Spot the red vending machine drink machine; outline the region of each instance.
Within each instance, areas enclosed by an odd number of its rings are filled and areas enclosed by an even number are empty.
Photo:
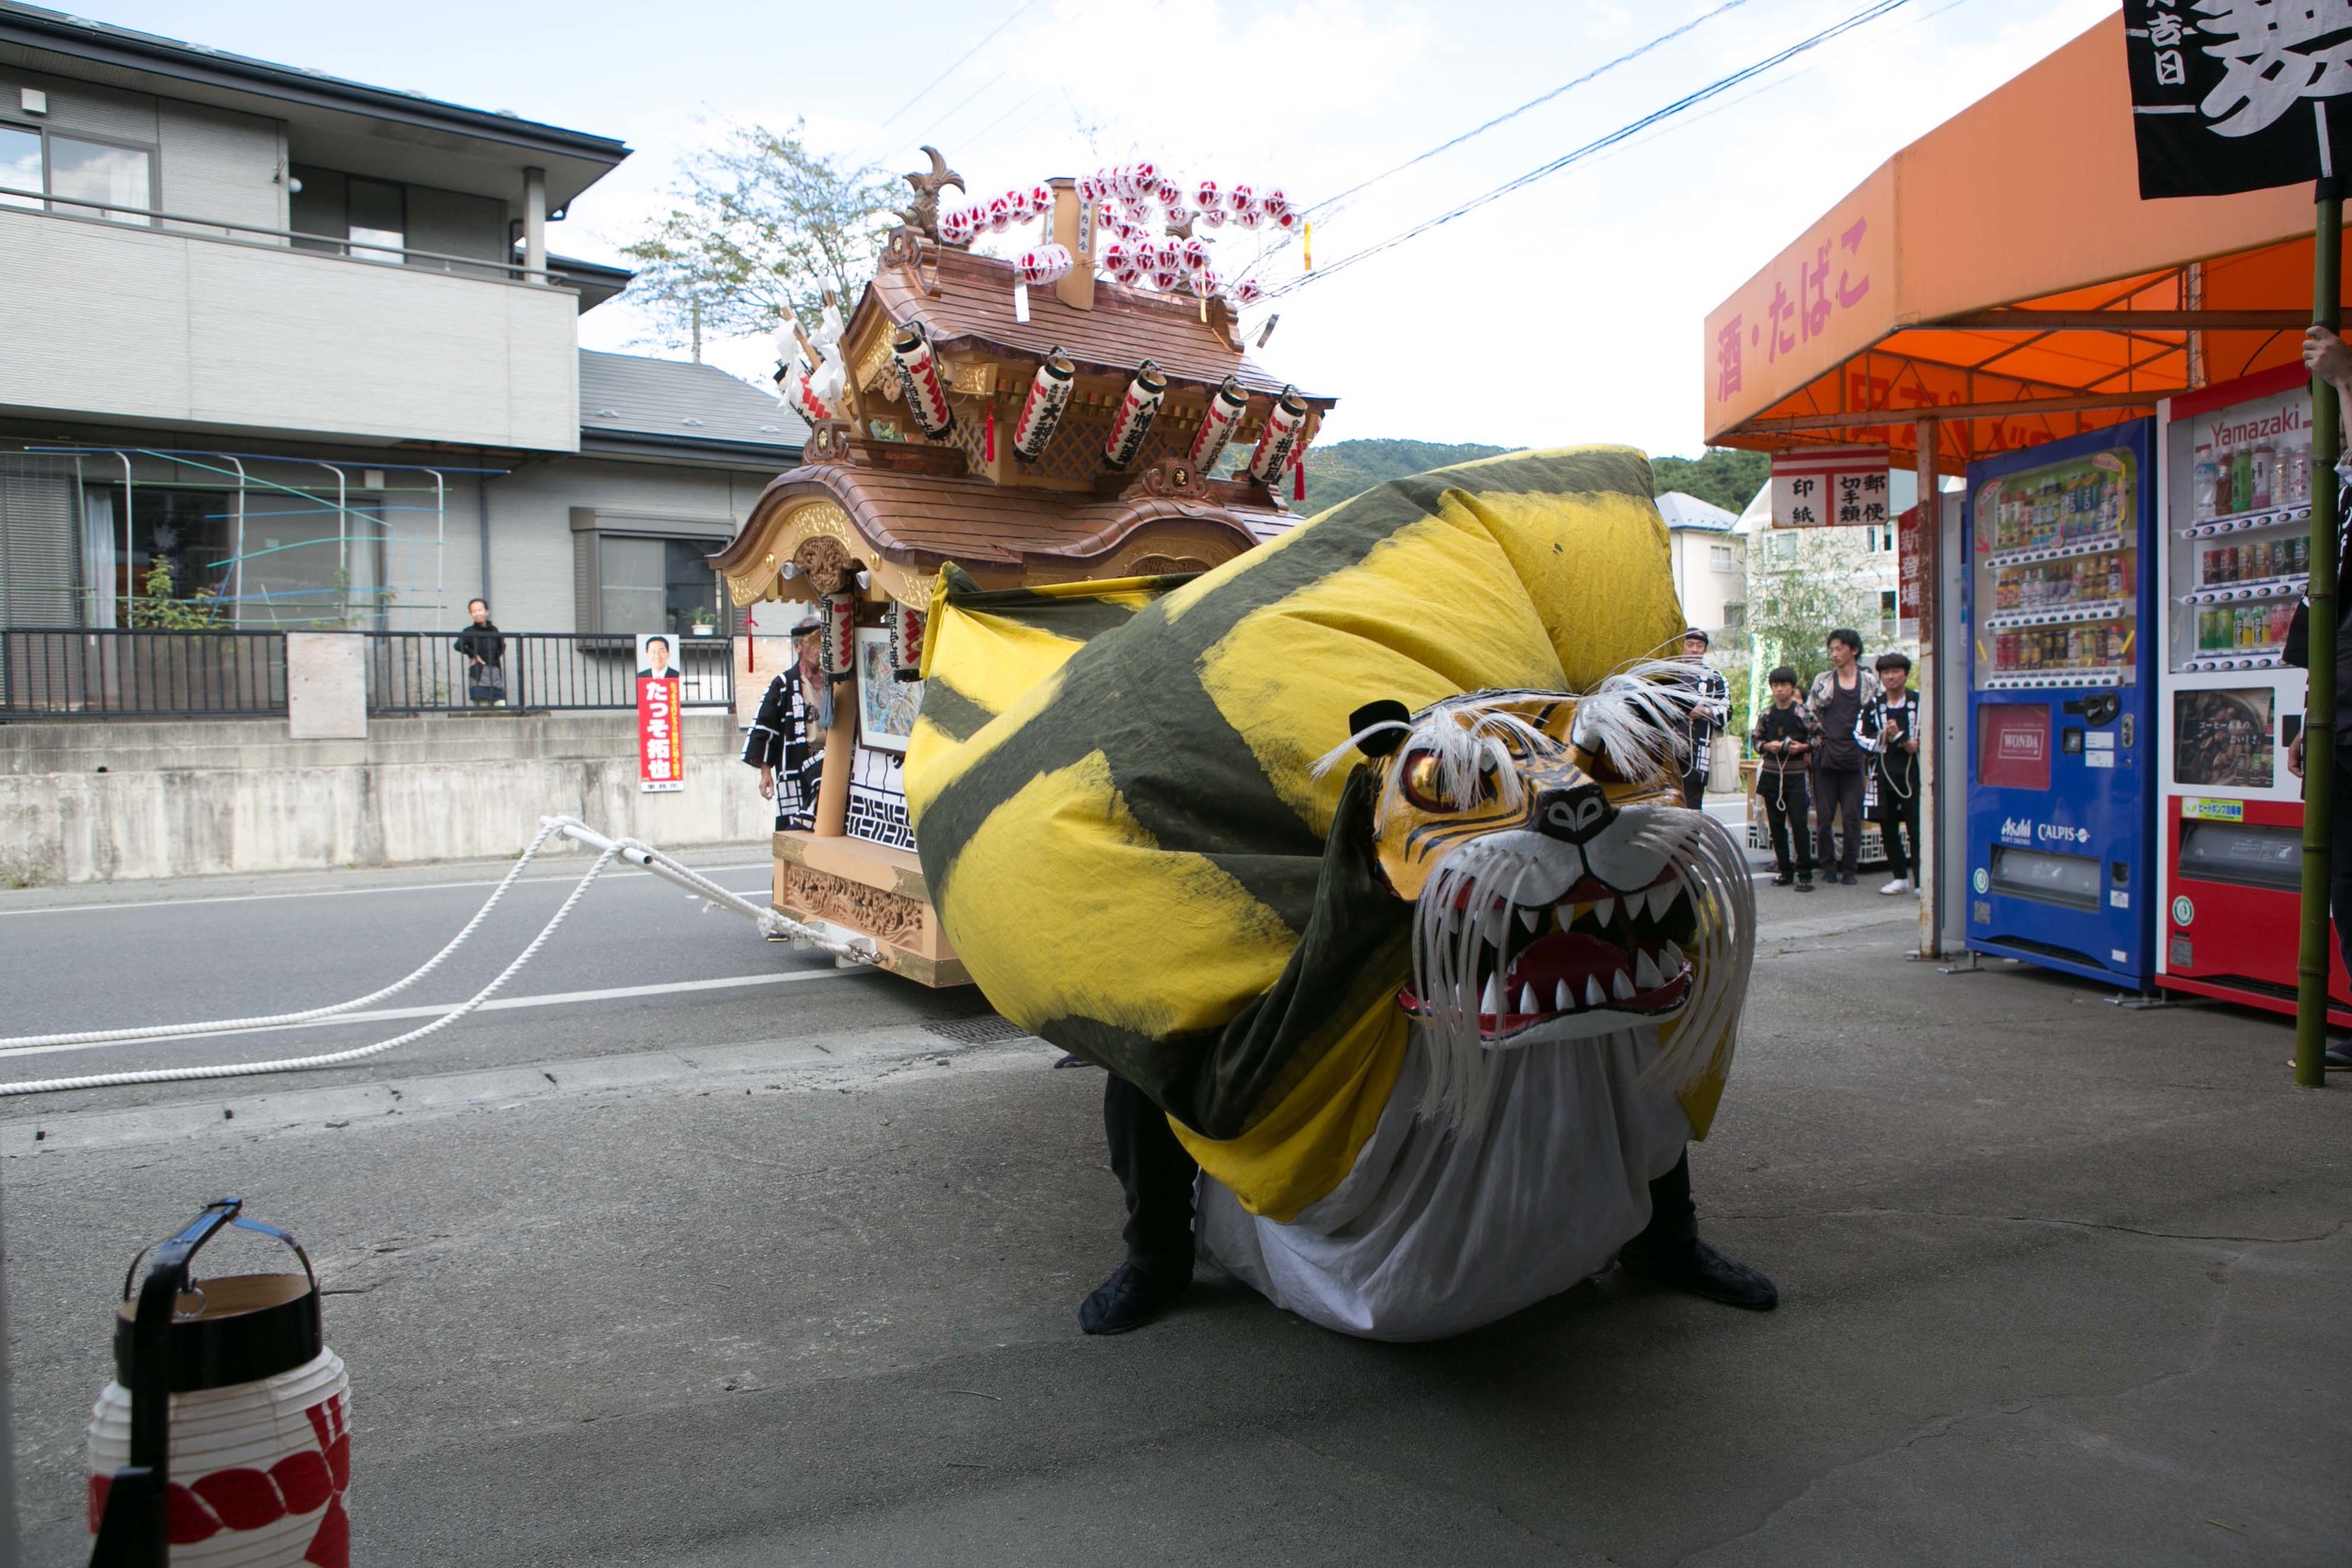
[[[2329,478],[2312,472],[2309,379],[2299,364],[2174,397],[2160,419],[2164,475],[2160,591],[2167,608],[2159,725],[2158,985],[2291,1014],[2296,1006],[2302,821],[2300,784],[2287,769],[2287,749],[2302,729],[2305,674],[2280,658],[2287,625],[2305,589],[2312,486]],[[2331,961],[2331,1019],[2352,1025],[2352,992],[2340,958]]]

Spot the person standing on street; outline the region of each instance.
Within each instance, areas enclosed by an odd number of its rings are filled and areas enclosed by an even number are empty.
[[[1808,782],[1815,734],[1810,713],[1797,700],[1797,671],[1786,665],[1773,669],[1768,679],[1772,700],[1754,726],[1750,740],[1759,759],[1756,788],[1764,802],[1776,861],[1775,885],[1788,886],[1793,875],[1796,892],[1813,892],[1813,847],[1808,815]]]
[[[812,829],[826,736],[833,722],[833,692],[819,663],[818,620],[812,615],[792,628],[795,661],[771,679],[746,738],[741,761],[759,769],[761,797],[775,801],[775,830]]]
[[[1864,646],[1859,633],[1850,627],[1830,631],[1825,645],[1832,666],[1814,679],[1807,703],[1820,732],[1815,752],[1815,807],[1818,820],[1817,857],[1826,882],[1854,885],[1861,844],[1864,750],[1856,733],[1862,711],[1872,693],[1857,661]],[[1839,832],[1833,860],[1832,818],[1837,820]]]
[[[505,706],[506,689],[502,663],[504,638],[492,622],[486,600],[479,597],[469,601],[470,624],[459,633],[452,644],[466,661],[469,702],[475,706]]]
[[[1881,687],[1864,708],[1856,735],[1871,756],[1876,773],[1877,815],[1888,856],[1890,879],[1878,891],[1890,896],[1914,891],[1921,867],[1918,791],[1918,752],[1925,722],[1920,697],[1906,687],[1912,662],[1902,653],[1891,651],[1880,656],[1874,664]]]
[[[1693,668],[1691,678],[1696,697],[1688,713],[1682,784],[1683,805],[1692,810],[1701,809],[1710,768],[1713,740],[1727,722],[1730,711],[1727,684],[1722,674],[1703,662],[1710,642],[1706,631],[1692,626],[1683,636],[1683,659]]]
[[[2322,627],[2309,626],[2306,631],[2306,658],[2334,657],[2336,672],[2337,715],[2332,791],[2333,827],[2330,841],[2330,907],[2339,949],[2347,966],[2352,968],[2352,619],[2341,615],[2332,641]],[[2302,356],[2312,373],[2335,385],[2346,406],[2352,406],[2352,346],[2328,328],[2315,325],[2306,331]],[[2327,1045],[2324,1059],[2327,1071],[2352,1070],[2352,1041],[2339,1038]],[[2305,734],[2299,730],[2288,752],[2287,768],[2297,780],[2305,778]],[[2327,475],[2313,474],[2314,483],[2326,483]],[[2346,601],[2339,596],[2339,611]]]

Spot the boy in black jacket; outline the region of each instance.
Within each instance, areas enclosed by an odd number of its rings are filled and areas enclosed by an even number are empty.
[[[1797,673],[1792,667],[1780,666],[1768,675],[1772,703],[1757,719],[1750,737],[1760,760],[1756,786],[1764,800],[1776,859],[1775,885],[1788,886],[1792,879],[1790,841],[1792,827],[1795,847],[1793,873],[1796,892],[1813,892],[1812,841],[1808,827],[1808,782],[1816,733],[1812,713],[1797,700]]]

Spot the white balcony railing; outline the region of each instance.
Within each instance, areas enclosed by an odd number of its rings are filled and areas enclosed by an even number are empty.
[[[119,419],[172,425],[566,451],[578,450],[577,294],[518,266],[440,253],[368,248],[379,261],[307,247],[343,242],[167,212],[120,208],[114,217],[0,205],[0,407],[88,419]]]

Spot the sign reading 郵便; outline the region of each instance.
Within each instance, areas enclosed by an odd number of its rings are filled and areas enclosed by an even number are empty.
[[[2141,198],[2148,198],[2224,195],[2318,180],[2352,168],[2352,0],[2124,0],[2125,32]]]
[[[1776,528],[1889,526],[1889,449],[1879,447],[1821,447],[1774,453],[1772,468],[1772,523]]]

